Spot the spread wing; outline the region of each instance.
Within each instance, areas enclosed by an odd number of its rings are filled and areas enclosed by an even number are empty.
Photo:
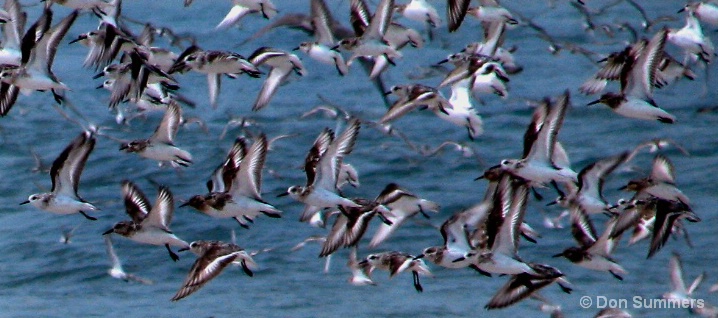
[[[257,199],[261,198],[261,183],[262,169],[265,162],[268,145],[266,137],[263,133],[253,144],[239,165],[239,170],[233,182],[232,189],[232,195],[239,195]]]
[[[219,246],[212,246],[200,257],[195,262],[189,272],[182,286],[171,300],[176,301],[185,297],[193,293],[202,287],[211,280],[220,274],[224,268],[230,264],[239,256],[237,252],[222,255],[222,248]]]
[[[122,190],[126,212],[131,217],[132,221],[138,224],[142,222],[147,216],[151,210],[151,206],[148,200],[142,191],[132,182],[125,180],[122,183]]]
[[[94,136],[89,132],[83,132],[72,141],[55,160],[51,168],[50,173],[52,180],[52,192],[77,197],[77,192],[80,176],[83,170],[88,157],[94,148],[95,142]]]
[[[168,105],[164,115],[160,124],[157,128],[154,133],[150,138],[151,141],[156,142],[160,142],[168,144],[173,144],[173,139],[176,134],[180,124],[182,114],[180,106],[176,102],[172,102],[168,104]]]
[[[337,180],[342,164],[344,156],[352,152],[352,150],[359,132],[360,124],[359,119],[353,119],[348,124],[344,132],[331,143],[326,151],[321,157],[318,164],[319,170],[319,176],[317,180],[317,186],[327,189],[335,189]]]
[[[320,160],[322,156],[327,150],[334,139],[334,133],[331,129],[325,128],[320,134],[315,141],[312,147],[307,155],[305,159],[304,168],[307,178],[307,186],[314,184],[316,177],[319,160]]]
[[[164,230],[170,233],[169,226],[172,220],[174,209],[173,196],[169,189],[165,186],[160,186],[155,204],[143,221],[143,225],[153,226]]]
[[[651,175],[651,179],[656,182],[666,182],[671,184],[675,182],[674,167],[671,161],[663,155],[657,154],[653,161]]]

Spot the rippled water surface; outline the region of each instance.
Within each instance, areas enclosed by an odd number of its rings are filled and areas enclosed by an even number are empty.
[[[468,270],[446,270],[430,265],[436,277],[423,279],[424,293],[415,292],[408,274],[389,279],[384,272],[374,273],[378,286],[356,287],[347,284],[346,250],[337,251],[329,273],[322,273],[324,260],[317,258],[317,244],[292,253],[290,247],[307,237],[324,231],[296,221],[302,206],[289,198],[274,198],[289,186],[306,182],[299,167],[317,134],[325,127],[335,128],[343,122],[319,116],[300,118],[303,113],[328,101],[366,120],[377,120],[386,110],[378,93],[356,64],[347,77],[339,77],[333,68],[316,62],[299,53],[309,73],[282,86],[268,108],[256,113],[249,111],[262,81],[245,77],[224,80],[216,111],[208,105],[206,79],[196,72],[178,76],[182,93],[197,102],[196,109],[184,108],[186,117],[196,117],[206,122],[206,130],[191,124],[178,132],[177,144],[194,154],[195,164],[178,172],[159,168],[155,162],[119,152],[117,142],[100,137],[81,178],[80,195],[102,208],[95,223],[78,216],[57,216],[18,204],[29,195],[51,187],[47,172],[34,172],[33,150],[48,165],[79,132],[79,127],[58,115],[47,92],[21,96],[8,117],[0,119],[2,190],[0,194],[0,267],[0,316],[276,316],[280,317],[391,316],[526,316],[540,314],[537,301],[527,300],[509,308],[488,312],[482,308],[507,277],[486,278]],[[469,144],[478,155],[468,158],[448,148],[436,156],[424,157],[399,140],[364,125],[353,152],[345,159],[360,171],[361,187],[347,190],[347,195],[373,198],[391,181],[441,205],[441,213],[421,222],[409,222],[379,248],[419,254],[424,247],[441,244],[439,231],[425,224],[439,225],[453,213],[480,201],[485,190],[485,182],[473,181],[486,167],[520,155],[522,136],[532,111],[529,101],[571,90],[573,102],[559,135],[577,171],[597,159],[623,151],[651,138],[672,138],[687,148],[691,157],[672,149],[665,152],[675,164],[678,185],[691,198],[694,211],[704,220],[688,225],[693,249],[683,239],[669,240],[667,246],[652,259],[646,259],[648,242],[618,246],[614,256],[630,272],[621,283],[605,273],[589,271],[550,256],[574,244],[569,229],[551,230],[542,227],[542,213],[558,215],[558,208],[546,208],[543,202],[531,202],[525,219],[543,234],[537,245],[523,242],[519,253],[524,259],[551,264],[561,269],[575,286],[573,294],[565,295],[554,285],[541,291],[546,298],[562,305],[567,316],[590,316],[599,310],[579,307],[581,295],[613,299],[654,298],[669,290],[667,263],[672,251],[681,252],[687,282],[704,271],[708,279],[695,296],[713,304],[718,299],[706,290],[718,278],[715,227],[718,150],[718,113],[697,113],[699,108],[716,106],[715,66],[710,66],[710,80],[699,67],[696,81],[681,81],[655,92],[655,101],[678,118],[674,126],[619,117],[603,106],[586,107],[593,97],[580,96],[576,88],[598,68],[592,61],[622,48],[631,36],[619,30],[613,39],[601,31],[585,33],[580,14],[566,1],[557,1],[552,8],[547,1],[504,1],[506,7],[530,19],[559,41],[573,43],[601,54],[590,58],[564,50],[553,56],[535,30],[521,25],[506,32],[506,46],[517,46],[515,57],[525,70],[511,77],[509,98],[484,95],[477,107],[484,120],[485,134],[470,142],[464,130],[443,121],[428,112],[414,112],[396,121],[394,126],[417,145],[436,146],[448,139]],[[284,211],[283,219],[260,217],[248,231],[232,221],[211,219],[188,208],[177,208],[172,226],[175,233],[187,241],[206,239],[230,240],[230,230],[236,230],[238,244],[250,250],[275,249],[254,257],[261,267],[251,279],[236,268],[230,268],[195,294],[174,304],[169,300],[182,283],[195,257],[185,252],[175,264],[162,247],[146,246],[118,238],[114,242],[127,271],[156,281],[148,286],[115,280],[106,274],[108,261],[100,233],[126,217],[120,195],[120,180],[133,179],[154,202],[157,182],[169,186],[178,201],[205,191],[204,182],[241,130],[233,127],[223,139],[218,138],[229,119],[241,116],[253,121],[250,132],[264,132],[270,137],[285,134],[297,135],[277,142],[267,158],[263,183],[264,198]],[[280,28],[257,40],[238,44],[269,22],[256,16],[246,17],[239,28],[215,32],[213,28],[229,9],[229,1],[198,1],[186,9],[180,1],[124,1],[123,15],[194,35],[202,48],[232,50],[247,56],[262,45],[290,50],[309,37],[302,32]],[[92,80],[93,71],[81,67],[87,48],[66,44],[73,38],[96,27],[96,17],[86,14],[79,17],[59,47],[53,72],[72,89],[66,96],[93,124],[110,127],[105,133],[121,139],[147,138],[155,128],[162,114],[133,120],[128,127],[118,126],[107,109],[108,92],[95,89],[101,80]],[[415,79],[427,71],[427,67],[482,36],[479,24],[469,18],[458,32],[450,35],[443,25],[423,49],[408,48],[384,78],[388,86],[416,82],[437,86],[442,75]],[[641,154],[634,163],[640,172],[619,172],[608,181],[604,194],[612,201],[628,194],[615,190],[629,179],[648,173],[651,155]],[[684,19],[677,12],[683,1],[640,1],[650,19],[666,15],[676,19],[663,24],[681,28]],[[629,23],[640,30],[640,14],[623,2],[606,10],[594,23]],[[687,310],[628,309],[637,316],[687,316]],[[308,1],[275,1],[283,13],[308,12]],[[348,26],[348,1],[327,1],[336,18]],[[62,230],[81,224],[69,245],[58,243]],[[26,7],[31,22],[41,13],[39,5]],[[599,9],[606,1],[588,1],[588,8]],[[56,22],[70,11],[56,7]],[[444,1],[432,1],[444,18]],[[668,50],[677,57],[680,52],[669,43]],[[360,247],[360,256],[376,251]],[[422,31],[422,26],[410,21],[402,21]],[[552,191],[541,189],[546,198],[554,197]],[[712,26],[704,30],[716,41]],[[600,228],[604,219],[598,215],[596,222]],[[649,37],[658,27],[640,35]],[[139,32],[139,25],[127,24]]]

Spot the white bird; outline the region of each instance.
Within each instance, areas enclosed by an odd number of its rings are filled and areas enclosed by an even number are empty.
[[[187,48],[177,59],[175,63],[168,72],[171,74],[175,72],[184,72],[188,70],[194,70],[207,75],[209,92],[209,99],[212,107],[216,109],[221,82],[221,76],[226,75],[232,78],[236,78],[239,74],[247,74],[251,77],[257,78],[261,73],[256,66],[251,63],[238,53],[222,51],[205,51],[194,45]]]
[[[352,152],[360,127],[359,119],[352,119],[348,123],[343,133],[335,139],[332,131],[327,128],[322,131],[315,142],[305,160],[305,172],[307,176],[306,186],[295,185],[279,196],[289,195],[296,200],[307,205],[300,218],[303,221],[308,221],[318,209],[333,208],[337,206],[352,207],[356,208],[361,206],[337,193],[337,183],[344,157]]]
[[[690,199],[675,185],[675,169],[671,161],[661,153],[654,157],[651,173],[649,177],[629,181],[627,185],[621,188],[621,190],[627,190],[645,193],[658,198],[673,201],[678,201],[686,205],[690,205]]]
[[[622,280],[627,271],[613,259],[610,256],[618,244],[621,236],[611,236],[617,223],[617,218],[612,218],[607,221],[602,235],[598,237],[588,214],[574,205],[570,211],[572,226],[572,234],[580,246],[567,248],[561,253],[554,255],[554,257],[558,257],[562,256],[577,265],[588,269],[608,272],[616,278]]]
[[[505,159],[501,161],[500,165],[503,169],[508,171],[517,176],[530,181],[534,184],[542,185],[551,181],[562,182],[577,182],[577,173],[567,166],[562,166],[557,163],[554,157],[557,146],[557,142],[556,138],[561,127],[568,107],[570,103],[569,98],[569,93],[567,90],[555,103],[551,103],[548,111],[540,128],[539,128],[534,140],[525,140],[525,147],[530,144],[530,149],[523,159]]]
[[[78,194],[79,180],[87,160],[95,145],[95,137],[91,132],[87,131],[82,133],[71,142],[54,161],[50,173],[52,184],[51,192],[34,194],[30,196],[27,200],[21,203],[21,205],[29,203],[39,209],[53,213],[64,215],[78,213],[82,214],[86,218],[92,220],[96,220],[96,218],[86,214],[86,212],[99,210],[97,207],[81,198]]]
[[[378,196],[375,201],[389,209],[388,213],[382,214],[389,222],[382,223],[376,231],[369,244],[369,248],[374,248],[383,242],[390,236],[403,224],[410,218],[420,213],[428,218],[427,211],[438,213],[440,208],[437,203],[421,198],[411,193],[394,183],[389,183]]]
[[[172,220],[174,209],[174,202],[172,194],[168,188],[164,186],[160,186],[154,206],[151,206],[144,193],[131,182],[126,180],[122,182],[122,189],[126,212],[130,216],[131,220],[118,222],[111,228],[103,233],[103,235],[114,233],[139,243],[162,246],[164,245],[173,261],[179,260],[179,258],[170,248],[170,246],[176,246],[182,248],[188,248],[189,244],[179,238],[170,230],[169,226]]]
[[[652,96],[653,84],[655,81],[657,69],[663,55],[663,50],[667,36],[667,31],[664,29],[655,34],[653,38],[646,45],[644,49],[639,51],[638,56],[629,57],[635,61],[631,69],[622,71],[621,84],[622,82],[621,92],[617,94],[611,92],[603,94],[599,99],[589,103],[588,105],[601,103],[605,104],[618,114],[626,117],[647,120],[657,120],[661,122],[670,124],[675,121],[675,116],[658,107]]]
[[[344,59],[340,52],[332,48],[335,46],[336,42],[332,29],[332,23],[335,23],[330,11],[323,0],[311,0],[310,5],[310,9],[311,23],[314,28],[315,41],[311,42],[303,42],[293,50],[300,50],[313,59],[325,64],[334,65],[340,75],[345,76],[348,72],[348,68]]]
[[[566,183],[569,192],[566,194],[559,192],[560,197],[547,205],[556,203],[565,208],[569,208],[572,205],[578,205],[578,208],[588,214],[607,213],[611,205],[607,203],[602,193],[603,187],[606,177],[615,170],[628,159],[630,152],[625,152],[618,155],[609,157],[595,162],[587,166],[578,173],[578,184]]]
[[[219,29],[226,29],[239,23],[240,19],[250,13],[261,13],[265,19],[271,19],[277,14],[278,10],[271,0],[233,0],[233,6],[220,23],[214,28]],[[187,7],[187,2],[191,3],[193,1],[185,1]]]
[[[147,279],[125,272],[123,268],[120,260],[114,249],[112,241],[111,236],[107,235],[103,235],[104,239],[106,250],[111,262],[111,267],[108,271],[109,275],[114,278],[126,281],[126,282],[133,281],[141,283],[141,284],[150,285],[154,283],[152,280]]]
[[[58,45],[78,16],[78,12],[74,11],[53,27],[48,29],[52,21],[53,12],[46,7],[41,17],[28,30],[22,40],[21,46],[22,54],[20,66],[7,64],[0,68],[0,79],[2,83],[0,87],[0,116],[7,114],[17,98],[18,92],[27,95],[34,91],[51,91],[56,101],[60,104],[64,99],[60,91],[69,90],[68,86],[61,82],[52,71],[52,66]],[[20,22],[25,18],[19,18]]]
[[[3,40],[0,49],[0,65],[6,64],[9,65],[20,66],[22,57],[21,46],[21,40],[23,36],[24,26],[26,21],[26,17],[21,10],[21,6],[17,0],[6,0],[3,7],[8,14],[8,19],[2,26]]]
[[[252,269],[257,268],[257,265],[249,254],[243,249],[235,244],[216,241],[194,241],[184,249],[190,250],[198,256],[191,268],[182,286],[172,298],[171,301],[177,301],[195,292],[201,288],[211,280],[217,276],[230,264],[237,262],[241,265],[243,270],[248,276],[253,277]]]
[[[380,56],[384,56],[390,61],[403,56],[400,52],[389,44],[384,38],[392,19],[392,15],[394,11],[394,0],[381,0],[374,15],[371,19],[367,27],[361,35],[356,37],[341,40],[337,46],[352,52],[352,56],[346,61],[348,66],[352,65],[353,60],[361,56],[378,58]],[[352,15],[362,15],[354,10],[358,7],[353,3],[358,0],[352,0]]]
[[[357,247],[353,246],[350,251],[349,258],[347,264],[352,274],[352,276],[347,280],[353,285],[358,286],[373,285],[377,285],[369,276],[368,269],[370,268],[367,266],[361,266],[357,259]]]
[[[713,60],[715,53],[715,49],[713,44],[709,37],[705,36],[699,21],[692,10],[686,10],[686,25],[680,29],[668,29],[667,36],[667,40],[672,43],[683,49],[686,55],[686,59],[684,63],[692,60],[699,59],[708,64]]]
[[[714,26],[718,26],[718,5],[713,1],[696,1],[698,2],[689,3],[682,9],[679,12],[685,11],[694,13],[696,17],[702,21],[710,24]]]
[[[260,91],[252,108],[253,111],[258,111],[267,106],[281,84],[286,82],[287,78],[294,72],[302,77],[307,73],[302,63],[296,55],[280,50],[266,47],[257,49],[248,59],[248,60],[257,67],[259,67],[264,64],[272,68]]]
[[[168,162],[173,166],[188,166],[192,164],[192,156],[189,152],[174,145],[174,139],[179,128],[182,117],[181,107],[175,102],[171,102],[168,106],[162,119],[152,136],[147,139],[140,139],[125,143],[120,146],[120,150],[130,153],[136,153],[140,156],[145,158],[159,161],[161,163]]]
[[[678,253],[674,252],[669,261],[668,267],[670,274],[670,279],[671,291],[667,292],[662,295],[663,299],[672,300],[684,301],[693,299],[693,294],[702,282],[705,276],[705,272],[697,276],[691,284],[687,288],[683,278],[683,268],[681,259]]]
[[[217,218],[234,218],[243,228],[248,228],[248,223],[253,223],[256,217],[261,214],[274,218],[281,218],[281,211],[261,198],[262,171],[266,157],[268,143],[265,135],[261,134],[247,151],[246,141],[241,137],[236,140],[226,159],[220,167],[216,169],[208,183],[209,193],[205,195],[198,195],[194,196],[180,207],[188,205],[207,215]]]

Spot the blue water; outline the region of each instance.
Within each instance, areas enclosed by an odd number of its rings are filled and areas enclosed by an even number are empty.
[[[292,254],[290,247],[307,237],[324,231],[296,221],[302,206],[289,198],[274,198],[292,185],[305,183],[304,174],[298,168],[317,134],[325,127],[335,128],[337,121],[318,116],[300,119],[300,114],[322,103],[317,94],[363,119],[376,121],[386,109],[364,72],[355,64],[347,77],[338,77],[334,68],[316,62],[299,53],[310,73],[283,86],[267,108],[254,114],[250,110],[262,81],[244,77],[224,80],[217,110],[209,108],[205,76],[193,72],[178,76],[182,92],[198,103],[196,109],[184,108],[185,116],[202,118],[208,130],[192,125],[180,130],[176,143],[193,154],[196,164],[179,172],[158,168],[155,162],[119,152],[117,142],[100,137],[81,178],[80,195],[102,208],[95,223],[78,216],[57,216],[18,204],[30,194],[50,189],[49,174],[33,172],[32,149],[49,164],[81,129],[60,117],[52,107],[52,99],[47,92],[21,96],[8,117],[0,119],[2,190],[0,194],[0,316],[26,317],[49,316],[275,316],[279,317],[392,316],[524,316],[541,314],[535,300],[527,300],[506,309],[485,312],[483,306],[507,278],[484,278],[469,270],[449,270],[430,265],[436,277],[423,279],[424,293],[415,292],[408,274],[389,279],[384,272],[373,274],[379,286],[357,287],[347,284],[346,250],[337,251],[329,273],[322,273],[324,260],[317,258],[319,247],[312,244]],[[481,200],[486,182],[473,181],[486,167],[520,155],[522,135],[533,111],[527,102],[571,90],[573,103],[559,136],[577,171],[597,159],[623,151],[651,138],[673,138],[690,151],[691,157],[670,149],[665,153],[675,164],[678,185],[689,197],[702,222],[688,225],[694,247],[690,248],[683,239],[671,240],[654,258],[646,260],[647,242],[617,248],[614,256],[629,273],[621,283],[606,273],[589,271],[550,256],[575,243],[567,230],[543,229],[541,209],[555,217],[558,208],[545,208],[543,202],[531,202],[525,219],[543,234],[538,244],[522,243],[520,254],[526,260],[551,264],[562,270],[576,289],[568,296],[552,285],[541,291],[546,298],[561,305],[568,316],[592,316],[598,308],[583,309],[579,305],[580,296],[628,299],[629,311],[638,316],[687,316],[687,311],[630,308],[633,296],[656,298],[669,289],[667,263],[672,251],[681,252],[687,282],[704,271],[708,278],[694,296],[718,304],[718,298],[706,291],[715,281],[718,256],[715,249],[716,163],[718,159],[718,113],[697,113],[697,108],[715,106],[716,94],[715,66],[710,66],[711,76],[707,81],[701,68],[697,81],[681,81],[655,92],[655,101],[678,118],[673,126],[619,117],[603,106],[584,107],[593,98],[579,95],[576,88],[598,68],[588,58],[565,51],[553,56],[534,30],[520,26],[507,32],[506,46],[517,45],[516,60],[526,69],[511,78],[509,99],[483,95],[484,105],[477,105],[487,132],[471,143],[464,130],[440,120],[428,112],[414,112],[395,122],[395,127],[417,144],[436,146],[447,139],[471,144],[479,156],[466,158],[448,148],[438,156],[425,157],[407,147],[401,140],[389,137],[367,126],[362,127],[354,152],[345,159],[360,171],[361,188],[347,190],[347,195],[373,198],[391,181],[443,207],[428,222],[438,226],[452,214]],[[273,136],[297,133],[296,137],[277,142],[267,158],[263,183],[264,198],[284,211],[283,219],[261,218],[247,231],[232,221],[212,219],[186,208],[177,209],[171,229],[186,241],[205,239],[229,240],[233,228],[239,244],[249,250],[275,248],[254,258],[262,267],[251,279],[236,268],[229,268],[194,295],[175,303],[169,301],[184,279],[195,257],[182,253],[180,262],[172,263],[163,247],[146,246],[116,237],[116,248],[127,271],[156,281],[150,286],[118,281],[107,275],[108,261],[100,234],[117,221],[126,219],[120,193],[120,180],[133,179],[154,202],[156,182],[169,186],[178,201],[205,191],[204,182],[241,130],[232,128],[224,139],[217,139],[228,120],[240,115],[257,123],[248,130]],[[278,29],[253,42],[237,45],[269,21],[253,16],[244,19],[241,27],[219,32],[212,30],[229,8],[229,2],[199,1],[184,9],[181,2],[124,1],[123,15],[194,35],[202,48],[232,50],[247,56],[261,45],[289,50],[309,38],[298,30]],[[109,93],[94,88],[102,82],[90,78],[95,72],[81,67],[87,48],[68,44],[69,39],[97,27],[94,15],[80,16],[59,48],[54,67],[55,74],[72,88],[66,97],[96,125],[112,127],[106,133],[120,139],[147,138],[155,128],[162,114],[132,121],[129,127],[117,126],[106,106]],[[564,0],[550,7],[547,1],[506,2],[506,7],[532,19],[558,40],[571,42],[603,55],[621,49],[631,37],[621,31],[613,38],[584,32],[580,15]],[[458,33],[448,34],[444,26],[436,31],[436,39],[423,49],[405,48],[403,59],[384,76],[388,85],[418,82],[437,86],[442,76],[416,80],[407,78],[480,38],[479,23],[468,18]],[[417,254],[426,247],[442,243],[437,229],[410,221],[377,250],[359,249],[360,257],[375,251],[398,250]],[[684,19],[677,12],[683,1],[641,1],[651,19],[665,14],[677,19],[665,25],[681,28]],[[608,9],[595,23],[627,22],[637,27],[641,20],[636,10],[624,3]],[[605,195],[612,201],[627,194],[615,190],[640,172],[619,172],[606,184]],[[308,11],[307,1],[274,1],[283,13]],[[335,16],[348,26],[348,1],[327,1]],[[81,223],[69,245],[59,243],[61,231]],[[652,155],[642,154],[633,163],[646,174]],[[40,6],[26,7],[31,22],[40,14]],[[56,22],[70,11],[56,7]],[[600,8],[606,1],[589,1],[589,8]],[[433,1],[443,16],[445,2]],[[679,51],[669,43],[668,50],[677,57]],[[422,26],[410,21],[401,21],[420,30]],[[717,41],[711,26],[705,30]],[[599,228],[604,218],[596,217]]]

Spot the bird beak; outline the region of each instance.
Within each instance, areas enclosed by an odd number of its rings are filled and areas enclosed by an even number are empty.
[[[129,144],[125,143],[121,144],[119,149],[120,151],[125,150],[129,148]]]
[[[79,37],[69,42],[68,44],[72,44],[80,41],[81,39],[82,41],[82,37]]]
[[[331,48],[331,50],[336,51],[337,51],[340,46],[341,45],[335,45],[335,46]]]
[[[292,51],[296,51],[300,49],[300,47],[298,46],[294,48],[293,47]]]
[[[421,253],[423,254],[419,254],[418,256],[414,257],[414,260],[420,259],[425,257],[425,254]]]
[[[681,13],[685,11],[686,9],[686,7],[685,7],[681,8],[681,9],[677,11],[677,13]]]
[[[184,207],[189,205],[189,201],[188,201],[186,202],[185,202],[178,206],[179,208]]]
[[[628,187],[628,185],[625,185],[621,187],[616,190],[622,191],[627,189]]]
[[[190,250],[190,249],[189,247],[186,247],[178,249],[178,252],[182,252]]]
[[[104,234],[101,235],[107,235],[113,233],[114,229],[115,228],[110,228],[110,229],[102,233]]]
[[[100,89],[104,87],[104,84],[100,84],[102,85],[98,85],[97,87],[94,88],[96,89]]]
[[[284,192],[277,195],[276,197],[283,197],[289,195],[289,194],[288,190],[287,192]]]
[[[104,72],[105,71],[101,72],[93,76],[93,79],[97,79],[103,76],[104,76]]]
[[[597,100],[595,100],[587,104],[587,106],[588,106],[600,103],[602,101],[599,99]]]
[[[22,202],[18,205],[24,205],[30,203],[30,202],[31,201],[27,200]]]
[[[176,72],[183,67],[181,67],[181,64],[177,63],[173,65],[172,65],[168,71],[169,74],[172,74]]]
[[[556,254],[552,256],[553,258],[562,257],[564,255],[563,252],[562,253]]]
[[[483,175],[480,176],[475,178],[474,181],[477,181],[485,178],[485,176]]]
[[[467,258],[463,256],[461,257],[460,257],[456,259],[453,260],[452,263],[456,263],[464,261]]]
[[[436,65],[441,65],[448,62],[450,60],[446,59],[444,59],[436,63]]]
[[[546,206],[550,206],[554,205],[558,203],[558,200],[554,200],[554,201],[547,203]]]

